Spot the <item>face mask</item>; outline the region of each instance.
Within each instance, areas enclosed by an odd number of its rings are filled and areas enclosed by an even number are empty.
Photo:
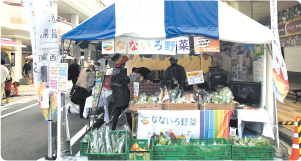
[[[125,65],[121,64],[123,65],[120,65],[120,68],[123,69],[125,68]]]

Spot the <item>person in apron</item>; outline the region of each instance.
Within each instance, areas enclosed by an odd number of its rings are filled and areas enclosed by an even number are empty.
[[[173,57],[172,57],[168,60],[170,60],[171,66],[168,67],[165,72],[165,76],[162,82],[161,81],[161,86],[162,88],[165,84],[166,85],[167,80],[171,80],[171,89],[173,89],[179,85],[180,88],[185,90],[185,83],[186,77],[185,70],[183,66],[177,64],[178,60]]]

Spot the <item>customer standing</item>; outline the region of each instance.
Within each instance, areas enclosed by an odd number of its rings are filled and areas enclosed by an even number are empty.
[[[74,59],[74,62],[69,66],[68,73],[71,76],[69,76],[71,79],[73,84],[70,94],[71,96],[76,88],[76,84],[79,76],[80,70],[80,65],[78,64],[79,60],[80,59]]]
[[[5,81],[5,77],[9,80],[10,78],[9,73],[7,67],[4,66],[5,62],[5,60],[1,59],[1,99],[2,101],[3,91],[4,93]]]
[[[30,71],[31,71],[31,67],[29,63],[29,60],[27,60],[24,65],[23,68],[23,73],[24,71],[23,75],[24,74],[23,76],[25,77],[29,77]]]
[[[94,65],[95,64],[89,64],[88,68],[86,67],[81,70],[79,75],[78,80],[76,84],[77,88],[76,94],[79,96],[80,114],[80,118],[83,118],[83,113],[86,100],[87,97],[91,96],[92,92],[92,87],[89,87],[88,84],[88,73],[92,71],[93,71]]]
[[[125,64],[128,60],[128,56],[121,56],[120,54],[116,54],[110,59],[115,63],[111,80],[111,85],[113,98],[116,112],[113,119],[112,130],[115,130],[118,119],[123,110],[124,110],[128,107],[130,100],[130,91],[127,85],[130,83],[130,79],[127,75],[127,69],[125,68]],[[127,112],[127,121],[131,129],[132,125],[131,114]]]

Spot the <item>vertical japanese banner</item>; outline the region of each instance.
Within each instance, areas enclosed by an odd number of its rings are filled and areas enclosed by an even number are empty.
[[[201,54],[199,53],[203,52],[220,52],[220,44],[219,40],[214,39],[206,37],[195,37],[194,40],[194,45],[195,53]]]
[[[139,54],[153,54],[153,49],[154,49],[153,47],[150,39],[139,39]]]
[[[139,39],[137,38],[130,38],[132,37],[128,38],[127,45],[128,46],[127,49],[128,49],[127,53],[130,54],[137,54],[138,56],[139,52],[139,47],[138,42],[139,44]]]
[[[178,37],[176,38],[177,40],[177,54],[188,54],[190,53],[189,38],[190,37]]]
[[[34,1],[23,0],[23,3],[30,30],[31,39],[32,43],[35,47],[33,47],[34,53],[34,59],[33,57],[34,65],[34,81],[38,98],[39,105],[45,119],[47,121],[49,116],[47,108],[41,107],[40,97],[40,93],[45,90],[49,87],[49,64],[55,63],[59,63],[60,58],[58,38],[56,21],[54,13],[54,8],[53,0],[43,1],[34,0]],[[52,119],[56,116],[57,111],[56,113],[57,107],[55,103],[51,107],[53,112],[54,113],[50,114]]]
[[[277,19],[278,21],[277,10],[277,0],[270,0],[271,24],[271,28],[273,35],[272,43],[273,59],[273,77],[271,81],[274,93],[277,100],[281,102],[282,103],[284,103],[284,100],[288,92],[289,88],[288,77],[287,72],[286,65],[281,53],[281,48],[279,39],[278,26]]]
[[[115,38],[115,53],[126,54],[127,52],[127,37],[117,37],[119,38]]]
[[[115,53],[114,48],[114,38],[110,39],[104,40],[102,42],[102,53],[105,54],[113,54]]]

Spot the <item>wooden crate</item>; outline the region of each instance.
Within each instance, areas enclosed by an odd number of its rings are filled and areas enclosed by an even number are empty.
[[[201,104],[201,108],[199,109],[204,110],[232,110],[236,109],[235,106],[235,104],[233,103],[225,103],[221,104],[209,103],[204,103],[206,104]]]
[[[167,103],[169,104],[164,104],[162,107],[163,110],[198,110],[200,109],[200,105],[197,103],[177,103],[171,104],[173,103]]]
[[[157,103],[153,104],[145,103],[147,104],[129,104],[129,109],[126,111],[129,112],[140,110],[162,110],[162,104]]]

